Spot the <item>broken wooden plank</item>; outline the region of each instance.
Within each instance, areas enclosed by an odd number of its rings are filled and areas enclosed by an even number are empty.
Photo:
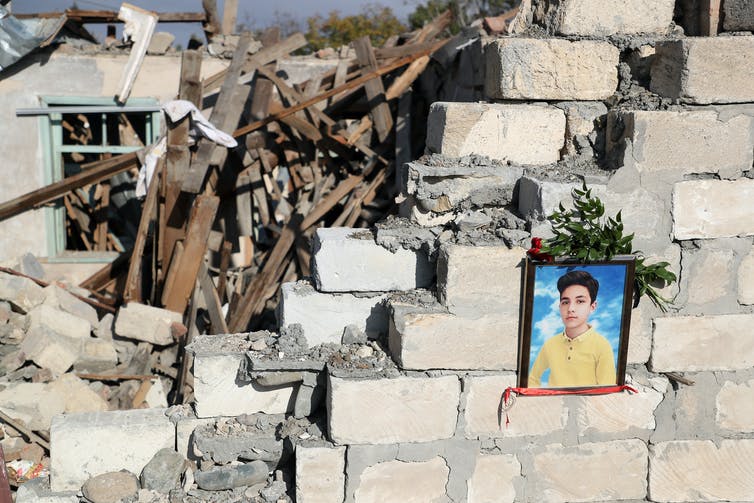
[[[205,15],[205,19],[203,23],[203,28],[207,41],[211,41],[212,36],[220,33],[220,22],[217,7],[216,0],[202,0],[202,5]]]
[[[20,433],[30,441],[38,444],[49,452],[50,448],[49,442],[38,435],[32,430],[24,425],[19,421],[17,421],[8,415],[1,411],[0,412],[0,420],[9,425]]]
[[[237,16],[238,0],[224,0],[223,10],[222,31],[222,35],[230,35],[234,33],[235,29]]]
[[[201,293],[204,299],[204,303],[208,313],[212,327],[212,333],[219,334],[224,334],[228,333],[228,328],[222,312],[221,302],[218,296],[216,288],[209,274],[207,266],[202,262],[200,265],[200,269],[198,277]]]
[[[124,2],[119,11],[118,17],[125,22],[134,42],[130,52],[128,61],[122,73],[115,97],[117,102],[121,104],[125,103],[130,94],[131,89],[140,69],[152,36],[157,24],[158,18],[155,13]]]
[[[65,15],[67,19],[85,24],[100,24],[119,23],[123,21],[118,18],[118,11],[104,10],[67,9],[63,11],[34,13],[14,13],[13,15],[18,19],[59,18]],[[207,18],[204,12],[162,12],[157,14],[159,22],[164,23],[204,22]]]
[[[187,50],[182,52],[181,67],[181,73],[179,87],[179,99],[186,100],[194,104],[198,109],[202,109],[202,88],[201,71],[202,55],[200,51],[194,50]]]
[[[385,90],[381,78],[376,78],[368,80],[364,85],[364,87],[371,110],[372,118],[380,142],[384,142],[387,138],[393,127],[393,118],[385,96]],[[355,50],[360,64],[364,72],[374,71],[378,69],[378,64],[368,35],[355,40],[351,44]]]
[[[138,167],[139,163],[136,152],[132,152],[108,159],[87,164],[81,166],[81,173],[75,175],[15,198],[0,205],[0,221],[1,221],[29,210],[35,209],[46,203],[54,200],[73,190],[111,177],[116,174],[127,170],[133,167]]]
[[[197,197],[192,209],[188,225],[187,236],[185,240],[183,253],[178,264],[171,264],[171,268],[176,267],[180,274],[170,291],[166,291],[165,308],[183,314],[187,305],[206,251],[208,237],[219,206],[219,197],[202,195]]]

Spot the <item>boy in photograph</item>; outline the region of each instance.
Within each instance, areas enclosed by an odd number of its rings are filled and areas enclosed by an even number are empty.
[[[541,387],[542,374],[549,368],[550,372],[547,387],[574,387],[616,384],[616,373],[613,350],[608,340],[594,330],[588,322],[590,316],[598,306],[596,301],[599,283],[589,272],[581,270],[569,271],[558,279],[557,286],[560,295],[559,308],[564,330],[546,341],[543,345],[529,373],[528,387]]]

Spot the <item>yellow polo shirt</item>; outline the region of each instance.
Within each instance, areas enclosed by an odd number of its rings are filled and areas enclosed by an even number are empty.
[[[528,387],[541,387],[541,375],[549,368],[550,372],[547,387],[572,387],[616,384],[616,372],[612,347],[606,338],[595,331],[590,327],[587,331],[571,340],[562,332],[548,339],[543,345],[529,373],[528,382]]]

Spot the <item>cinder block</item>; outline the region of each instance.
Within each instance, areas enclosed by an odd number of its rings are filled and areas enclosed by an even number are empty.
[[[439,305],[429,309],[425,306],[392,303],[389,333],[389,348],[392,356],[400,368],[416,370],[441,369],[515,370],[517,363],[517,318],[493,312],[476,317],[455,315],[444,311]]]
[[[427,461],[421,462],[387,461],[369,467],[362,472],[359,483],[354,495],[356,503],[381,503],[385,502],[424,503],[430,501],[441,501],[446,498],[446,485],[448,481],[450,470],[445,460],[438,456]]]
[[[467,502],[472,503],[513,503],[516,495],[514,481],[520,477],[522,467],[514,455],[488,455],[478,454],[472,476],[467,483]]]
[[[425,253],[401,248],[393,252],[377,244],[371,231],[363,229],[333,227],[316,229],[312,247],[312,276],[317,290],[324,292],[368,292],[402,290],[410,290],[431,285],[434,275],[434,270]]]
[[[352,324],[357,326],[371,338],[377,338],[381,334],[386,334],[388,329],[387,312],[382,304],[387,295],[363,295],[358,296],[348,293],[319,293],[307,280],[290,283],[284,283],[281,288],[281,299],[278,307],[279,325],[284,328],[294,324],[300,324],[309,347],[324,343],[340,343],[345,327]]]
[[[738,300],[740,304],[750,305],[754,304],[754,247],[753,249],[744,257],[739,266],[737,279],[738,291]]]
[[[649,486],[649,500],[654,501],[675,502],[700,501],[751,501],[754,494],[754,479],[751,475],[751,463],[744,461],[754,458],[754,439],[749,439],[719,441],[719,447],[709,440],[670,441],[655,444],[650,455]]]
[[[457,420],[457,411],[460,392],[460,382],[456,376],[447,376],[436,378],[408,377],[373,379],[345,379],[329,375],[327,403],[328,407],[329,435],[335,444],[390,444],[404,442],[425,442],[453,437]]]
[[[754,366],[754,346],[751,342],[751,336],[744,328],[754,325],[754,314],[730,314],[729,315],[661,317],[655,318],[655,324],[652,353],[650,365],[654,372],[733,370],[744,370]]]
[[[137,475],[160,449],[175,447],[175,428],[166,415],[164,409],[136,409],[134,410],[75,414],[54,416],[51,428],[51,457],[50,474],[51,490],[56,491],[78,490],[88,478],[105,473],[125,469]]]
[[[532,471],[526,475],[526,493],[530,501],[549,503],[568,501],[579,502],[624,500],[644,500],[647,492],[648,450],[643,441],[634,439],[597,443],[589,443],[571,447],[566,447],[559,445],[549,445],[539,452],[533,453]]]
[[[651,70],[650,90],[662,96],[679,100],[685,103],[699,104],[722,103],[744,103],[754,101],[754,67],[750,64],[754,51],[754,36],[738,36],[736,37],[689,37],[673,41],[659,42],[656,47],[656,55]]]
[[[45,299],[45,293],[43,288],[30,279],[23,277],[0,272],[0,300],[5,300],[11,303],[22,313],[26,313],[35,307],[43,303]]]
[[[506,414],[500,414],[500,406],[505,388],[517,386],[515,375],[502,375],[500,376],[489,376],[467,377],[464,382],[464,389],[468,389],[465,412],[465,436],[470,439],[490,437],[517,437],[549,434],[562,431],[567,424],[568,412],[562,396],[527,397],[517,397],[514,406],[506,412],[510,423],[505,426]]]
[[[656,387],[643,386],[631,382],[631,386],[639,392],[637,394],[625,392],[579,398],[576,413],[576,418],[579,434],[583,435],[591,431],[601,433],[630,433],[631,429],[635,428],[653,431],[656,426],[654,412],[664,397],[668,382],[662,378],[658,378],[653,383]]]
[[[475,154],[487,156],[492,159],[509,161],[520,164],[550,164],[560,160],[560,153],[565,140],[565,115],[563,111],[553,107],[539,105],[436,102],[431,105],[427,122],[427,148],[430,153],[437,153],[449,157],[458,157]]]
[[[488,44],[485,50],[486,75],[485,80],[485,93],[489,98],[496,99],[590,100],[604,100],[615,92],[618,82],[617,68],[619,61],[619,50],[608,42],[583,40],[572,42],[564,39],[500,38]]]
[[[545,6],[537,20],[547,28],[549,32],[561,35],[604,37],[617,34],[631,34],[650,33],[663,34],[668,32],[673,19],[675,0],[571,0],[563,2],[554,2],[535,0],[535,13],[541,12],[537,9],[541,4]]]
[[[198,418],[217,416],[233,416],[256,413],[280,414],[291,411],[293,407],[293,399],[296,387],[292,385],[269,387],[261,386],[254,382],[242,382],[237,379],[239,369],[246,356],[245,351],[250,347],[245,334],[226,334],[222,335],[204,335],[197,337],[187,350],[194,354],[194,385],[195,411]]]
[[[298,444],[295,452],[296,466],[296,503],[342,503],[344,499],[345,481],[345,463],[346,447],[308,447]]]
[[[401,212],[423,226],[443,225],[454,218],[451,211],[463,205],[465,207],[504,206],[511,202],[514,186],[524,170],[519,166],[503,166],[486,158],[468,157],[456,159],[452,162],[434,162],[433,157],[428,157],[425,162],[412,162],[406,164],[404,192],[410,197],[404,202]]]
[[[732,431],[743,432],[754,432],[754,380],[749,380],[739,384],[726,380],[716,398],[716,421],[719,427]]]
[[[712,239],[717,238],[754,235],[754,212],[750,211],[750,205],[754,197],[754,179],[740,179],[735,181],[721,180],[698,180],[679,182],[674,185],[672,198],[673,234],[676,240],[699,239]]]
[[[175,312],[130,301],[126,306],[119,308],[113,331],[119,336],[147,342],[158,345],[168,345],[175,342],[171,329],[171,323],[182,323],[182,315]]]
[[[723,23],[722,27],[723,31],[754,31],[754,9],[752,9],[752,4],[750,0],[725,0],[722,5],[723,12],[722,13]]]
[[[742,114],[722,121],[715,110],[693,111],[640,111],[618,112],[619,120],[611,119],[613,127],[620,123],[621,136],[610,130],[611,143],[623,144],[623,139],[628,139],[632,145],[631,153],[634,167],[639,171],[651,173],[673,170],[681,175],[697,173],[736,173],[750,169],[754,160],[754,118]]]
[[[519,304],[522,281],[522,267],[526,252],[521,247],[443,245],[438,256],[438,277],[437,284],[439,301],[452,313],[481,315],[490,312],[506,316],[516,317],[519,312]]]

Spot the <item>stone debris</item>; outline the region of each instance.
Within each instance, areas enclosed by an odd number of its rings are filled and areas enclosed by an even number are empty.
[[[111,472],[98,475],[91,478],[85,482],[82,488],[82,492],[84,496],[93,503],[116,503],[120,501],[137,495],[140,488],[138,478],[133,474],[122,469],[121,471]]]

